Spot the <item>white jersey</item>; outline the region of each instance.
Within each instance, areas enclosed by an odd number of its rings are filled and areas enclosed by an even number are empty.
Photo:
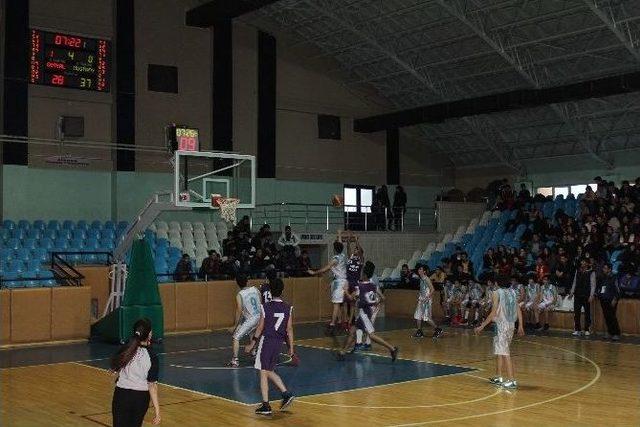
[[[504,322],[513,324],[517,319],[517,301],[518,297],[515,290],[512,288],[499,288],[497,291],[499,301],[496,316],[496,323],[500,322]]]
[[[242,306],[242,313],[244,318],[247,319],[258,317],[260,317],[261,313],[261,297],[260,293],[258,289],[252,286],[249,286],[240,290],[238,294],[240,295]]]
[[[335,280],[346,280],[347,276],[347,259],[343,252],[334,256],[333,259],[337,262],[331,268]]]

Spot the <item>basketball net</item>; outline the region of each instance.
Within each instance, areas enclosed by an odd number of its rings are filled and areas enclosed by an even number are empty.
[[[236,198],[224,198],[217,194],[211,194],[211,200],[212,206],[219,207],[220,213],[220,217],[224,220],[233,224],[237,223],[236,222],[236,211],[240,200]]]

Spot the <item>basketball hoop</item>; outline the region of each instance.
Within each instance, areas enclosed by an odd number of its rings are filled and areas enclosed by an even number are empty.
[[[212,207],[219,207],[220,211],[220,217],[224,220],[233,224],[237,223],[236,222],[236,210],[240,200],[236,198],[225,198],[218,194],[211,194],[211,201]]]

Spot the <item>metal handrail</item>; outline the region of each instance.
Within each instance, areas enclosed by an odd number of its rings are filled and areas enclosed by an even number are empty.
[[[61,255],[70,255],[85,254],[88,252],[51,252],[51,270],[54,272],[54,276],[59,275],[62,280],[72,283],[76,286],[82,286],[82,280],[86,277],[73,267],[73,266],[63,259]],[[73,276],[68,270],[74,272]]]
[[[296,227],[298,231],[305,232],[334,231],[341,228],[346,229],[374,231],[387,230],[392,228],[396,231],[433,231],[436,224],[436,207],[410,206],[403,209],[397,223],[394,218],[394,208],[385,208],[381,211],[375,212],[371,207],[369,212],[348,212],[344,208],[353,208],[357,211],[361,207],[353,205],[345,205],[337,207],[332,205],[316,203],[282,203],[257,204],[253,210],[245,213],[250,217],[252,229],[258,228],[258,224],[278,225],[281,230],[287,225]]]

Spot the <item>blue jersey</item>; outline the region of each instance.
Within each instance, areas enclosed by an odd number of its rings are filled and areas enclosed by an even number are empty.
[[[267,302],[263,305],[263,312],[264,320],[263,337],[270,339],[277,339],[283,342],[287,339],[287,326],[293,308],[287,303],[278,298],[273,298],[271,301]]]
[[[356,286],[358,290],[358,308],[368,308],[378,303],[377,286],[373,282],[370,281],[366,282],[359,282]]]

